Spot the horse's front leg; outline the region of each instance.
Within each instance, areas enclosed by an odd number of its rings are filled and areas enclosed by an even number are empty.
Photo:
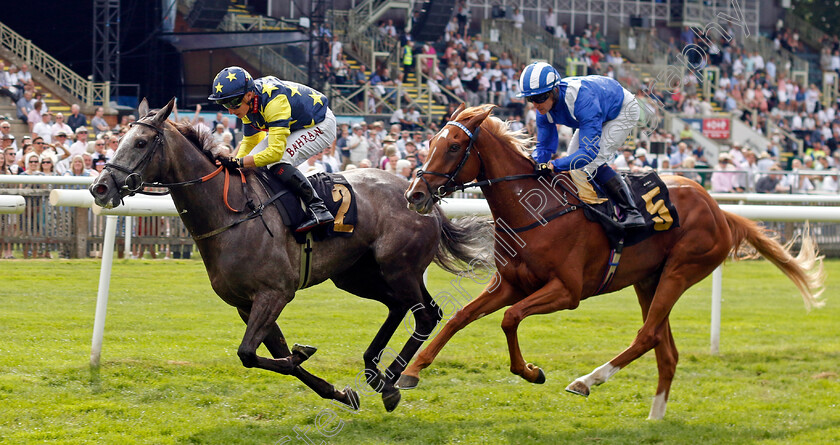
[[[282,354],[286,351],[280,351],[282,358],[268,358],[258,356],[256,350],[262,344],[276,324],[277,318],[291,298],[287,298],[275,292],[265,292],[257,295],[254,299],[247,317],[240,313],[246,321],[246,330],[242,341],[238,349],[237,353],[243,365],[248,368],[256,367],[288,375],[303,361],[308,358],[308,354]]]
[[[577,307],[580,300],[579,296],[575,297],[559,279],[551,280],[541,289],[515,304],[506,311],[501,325],[507,339],[511,363],[510,368],[511,372],[522,377],[529,382],[541,384],[545,382],[545,374],[541,369],[530,363],[526,363],[521,353],[517,334],[518,326],[525,317],[535,314],[545,314],[564,309],[573,309]]]
[[[433,362],[435,358],[452,336],[470,323],[501,308],[510,305],[523,296],[510,285],[501,280],[500,276],[497,272],[489,286],[477,297],[456,313],[454,317],[447,322],[438,334],[421,352],[414,361],[402,374],[398,380],[396,386],[401,389],[411,389],[416,387],[419,381],[419,373]]]
[[[304,361],[314,353],[314,348],[295,345],[294,351],[289,350],[285,337],[275,321],[263,341],[263,343],[275,359],[286,359],[299,364],[293,368],[290,374],[294,376],[324,399],[331,399],[345,404],[355,410],[359,408],[359,396],[353,389],[348,387],[341,391],[336,390],[332,384],[310,373],[300,366],[300,362]],[[248,323],[250,316],[249,310],[239,308],[239,313],[244,322]]]

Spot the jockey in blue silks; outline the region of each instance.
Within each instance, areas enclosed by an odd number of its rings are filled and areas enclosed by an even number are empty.
[[[520,78],[520,96],[533,103],[537,111],[537,143],[533,156],[535,161],[554,171],[585,170],[590,181],[594,181],[620,209],[624,217],[622,224],[625,229],[643,227],[645,222],[634,201],[628,185],[607,163],[613,158],[639,120],[641,109],[634,96],[613,79],[602,76],[567,77],[562,79],[552,66],[543,62],[537,62],[525,67]],[[568,146],[568,155],[549,162],[558,147],[558,134],[556,123],[576,129]]]

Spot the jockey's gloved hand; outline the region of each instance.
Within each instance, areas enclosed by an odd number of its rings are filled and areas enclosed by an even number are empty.
[[[216,159],[221,165],[227,168],[232,169],[242,168],[243,166],[241,158],[231,157],[220,157]]]
[[[549,175],[554,172],[552,164],[550,163],[541,163],[537,164],[537,173],[543,175]]]

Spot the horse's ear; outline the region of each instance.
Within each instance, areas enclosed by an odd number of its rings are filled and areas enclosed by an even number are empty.
[[[149,110],[147,99],[144,97],[139,105],[138,110],[138,116],[142,118],[148,114]]]
[[[490,115],[495,107],[495,105],[489,105],[491,106],[486,106],[483,112],[473,117],[466,125],[471,128],[475,128],[479,127],[484,120]]]
[[[452,114],[449,118],[450,121],[454,121],[459,114],[466,108],[465,103],[462,102],[459,106]]]
[[[154,118],[154,122],[160,127],[170,115],[174,107],[175,102],[175,98],[173,97],[166,106],[165,106],[157,112]]]

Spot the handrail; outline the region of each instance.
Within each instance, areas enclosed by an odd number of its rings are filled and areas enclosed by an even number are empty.
[[[651,33],[657,28],[649,29],[634,27],[629,28],[623,27],[620,31],[620,43],[621,53],[627,56],[637,63],[663,65],[667,64],[668,44]],[[631,37],[635,38],[635,46],[631,49],[629,43]]]
[[[791,66],[790,71],[784,72],[789,78],[792,71],[804,71],[807,75],[809,68],[809,63],[805,60],[784,48],[775,49],[772,42],[765,37],[758,35],[741,39],[741,43],[746,51],[750,51],[759,52],[765,61],[765,64],[771,58],[775,58],[780,62],[776,64],[778,72],[784,71],[785,62],[790,62]]]
[[[484,19],[482,23],[482,37],[493,53],[508,52],[515,65],[527,64],[536,59],[544,60],[554,65],[566,64],[563,60],[568,53],[568,42],[563,39],[558,39],[533,22],[525,22],[522,28],[516,28],[514,21],[507,19]],[[492,38],[498,34],[498,38]]]
[[[800,39],[816,50],[820,49],[822,45],[822,41],[826,38],[827,34],[790,10],[789,8],[785,13],[784,20],[785,26],[797,30],[800,35]]]
[[[383,14],[385,10],[390,8],[393,0],[362,0],[352,11],[352,15],[356,18],[357,22],[360,25],[356,30],[371,28],[372,22],[371,17],[378,18]]]
[[[56,59],[4,24],[0,21],[0,47],[9,51],[33,69],[42,74],[75,97],[83,101],[86,106],[91,107],[100,105],[110,112],[110,82],[92,82],[75,73]]]
[[[244,53],[249,62],[256,67],[263,65],[267,65],[272,73],[278,77],[300,83],[308,83],[308,74],[298,67],[283,56],[267,46],[261,46],[259,47],[243,47],[237,49]],[[220,29],[227,31],[246,31],[253,30],[248,25],[237,18],[237,14],[227,14],[220,25]],[[265,22],[257,20],[255,26],[263,26]]]

